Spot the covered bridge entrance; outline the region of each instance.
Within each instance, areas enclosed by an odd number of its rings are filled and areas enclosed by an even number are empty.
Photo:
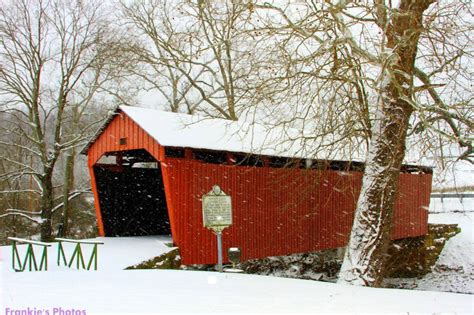
[[[170,235],[171,231],[165,196],[160,164],[146,150],[137,150],[110,152],[106,155],[116,162],[93,165],[93,171],[96,178],[96,183],[104,230],[104,234],[110,236]]]
[[[121,106],[84,150],[87,155],[94,196],[99,233],[102,236],[122,236],[171,234],[174,244],[179,247],[183,264],[211,264],[217,261],[215,236],[202,225],[201,197],[217,184],[232,197],[233,225],[223,232],[224,253],[229,246],[242,248],[242,260],[313,251],[343,246],[347,243],[353,220],[355,207],[361,184],[363,163],[312,157],[308,159],[300,153],[300,148],[279,145],[264,130],[256,130],[251,134],[241,135],[239,123],[216,119],[204,119],[186,115],[133,107]],[[419,166],[405,165],[400,177],[399,194],[395,209],[392,239],[421,236],[427,233],[427,216],[431,187],[431,169]]]

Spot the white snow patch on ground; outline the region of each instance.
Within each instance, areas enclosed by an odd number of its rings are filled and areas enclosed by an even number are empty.
[[[388,279],[390,283],[405,287],[423,290],[453,292],[474,294],[474,239],[473,230],[474,212],[452,212],[448,213],[430,213],[429,218],[429,223],[446,224],[458,224],[462,232],[447,241],[443,250],[434,267],[432,272],[419,279],[415,278],[411,279]]]
[[[474,211],[474,198],[440,198],[430,198],[430,204],[429,211],[438,213],[441,212],[447,212],[458,211],[465,212]],[[474,194],[474,192],[469,192],[469,194]]]
[[[249,275],[208,272],[165,270],[127,270],[123,271],[81,272],[57,272],[11,273],[5,274],[2,280],[2,308],[21,309],[32,307],[48,310],[55,308],[85,310],[88,314],[96,312],[105,312],[109,313],[126,312],[134,313],[143,312],[161,313],[180,312],[194,313],[201,312],[248,312],[255,313],[308,312],[313,313],[328,312],[375,313],[390,312],[448,312],[469,313],[473,311],[472,296],[459,294],[391,289],[378,289],[348,286],[312,281]]]
[[[461,233],[448,240],[432,272],[419,281],[418,286],[420,289],[467,293],[474,294],[474,243],[473,228],[474,212],[466,213],[449,213],[431,214],[429,217],[429,223],[443,223],[447,224],[456,223],[461,229]]]
[[[429,223],[446,224],[457,224],[461,229],[461,233],[448,240],[437,262],[438,264],[442,264],[454,268],[463,267],[465,271],[474,271],[474,243],[473,228],[474,212],[469,212],[467,213],[442,213],[430,214],[429,219]]]
[[[444,312],[473,313],[473,296],[460,294],[392,289],[378,289],[348,286],[322,282],[250,275],[176,270],[121,270],[125,267],[158,255],[170,249],[155,237],[141,238],[101,238],[105,243],[99,250],[99,271],[79,271],[72,269],[55,267],[56,255],[56,246],[50,249],[50,272],[15,272],[11,271],[10,246],[2,247],[0,282],[0,310],[5,313],[6,308],[21,310],[33,309],[47,310],[54,315],[54,309],[71,310],[84,310],[88,314],[100,312],[111,313],[124,312],[133,313],[146,312],[150,313],[201,312],[248,312],[255,313],[308,312],[313,313],[330,312],[371,313],[394,312],[398,313],[415,312]]]

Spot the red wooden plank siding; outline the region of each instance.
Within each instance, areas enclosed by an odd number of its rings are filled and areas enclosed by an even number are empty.
[[[201,201],[202,195],[208,192],[214,184],[219,184],[225,192],[232,196],[234,225],[224,231],[223,248],[238,247],[242,249],[242,258],[246,259],[319,250],[344,246],[347,242],[351,227],[356,203],[361,184],[362,172],[313,171],[293,169],[262,168],[208,164],[189,160],[168,158],[162,165],[166,172],[173,205],[174,217],[177,221],[176,238],[177,245],[180,249],[184,264],[204,264],[217,262],[215,237],[209,230],[202,228]],[[425,208],[429,205],[429,194],[431,182],[431,174],[401,174],[400,183],[400,195],[397,200],[392,235],[393,239],[423,235],[427,232],[427,212]]]
[[[95,173],[94,175],[93,167],[89,167],[89,171],[91,180],[91,188],[93,193],[94,199],[94,203],[95,209],[98,228],[98,235],[103,237],[104,236],[105,236],[104,228],[101,211],[100,212],[99,196],[96,184]]]
[[[131,150],[138,149],[146,149],[155,159],[159,160],[160,145],[150,136],[143,130],[132,120],[127,116],[122,113],[114,118],[103,132],[99,136],[91,146],[88,151],[88,164],[91,180],[91,185],[94,196],[99,235],[101,236],[105,236],[100,207],[98,200],[99,197],[96,186],[96,181],[93,167],[102,156],[108,152]],[[120,138],[126,138],[127,140],[126,144],[120,146]],[[139,138],[143,139],[139,144]],[[173,230],[173,226],[171,226],[172,232]]]
[[[139,149],[145,149],[159,161],[159,144],[133,121],[127,116],[122,113],[114,118],[89,149],[88,153],[89,159],[89,166],[95,165],[101,156],[108,152],[121,151]],[[126,145],[120,145],[120,138],[126,138]]]

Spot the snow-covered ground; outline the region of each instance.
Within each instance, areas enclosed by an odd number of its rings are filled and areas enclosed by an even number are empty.
[[[473,313],[473,296],[459,294],[408,290],[364,288],[312,281],[250,275],[209,272],[165,270],[142,270],[108,271],[94,272],[61,272],[7,273],[2,276],[2,308],[19,309],[35,308],[41,310],[54,310],[54,308],[85,310],[87,314],[98,312],[116,313],[121,312],[135,313],[140,312],[162,313],[181,312],[191,313],[202,312],[266,312],[270,313],[293,312],[307,312],[314,313],[327,312],[374,313],[441,312]]]
[[[449,213],[431,214],[429,217],[429,222],[434,223],[456,223],[461,228],[461,232],[448,241],[439,258],[432,272],[421,279],[418,284],[418,288],[423,289],[469,293],[474,295],[474,236],[473,232],[474,212],[468,212],[466,213]]]
[[[422,290],[452,292],[465,293],[474,294],[474,237],[473,230],[474,212],[449,212],[447,213],[431,213],[429,217],[429,222],[434,223],[457,224],[461,229],[461,233],[448,240],[438,260],[433,268],[433,271],[420,279],[415,278],[411,279],[391,279],[387,280],[393,285],[402,287]]]
[[[55,267],[56,249],[50,248],[50,270],[46,272],[15,272],[11,270],[10,255],[10,247],[2,247],[1,273],[0,286],[1,290],[0,301],[1,311],[6,313],[6,309],[15,310],[43,310],[53,314],[72,309],[90,313],[145,312],[151,313],[198,312],[269,312],[304,312],[317,313],[326,312],[373,313],[442,312],[473,313],[473,295],[409,290],[364,288],[313,281],[239,274],[221,274],[214,272],[171,270],[121,270],[125,267],[155,256],[171,249],[164,244],[165,241],[151,237],[146,238],[99,238],[106,243],[99,250],[99,271],[79,271],[62,267]]]
[[[430,212],[437,212],[435,213],[444,212],[452,212],[456,211],[465,212],[470,212],[470,211],[474,212],[474,197],[464,198],[454,198],[450,197],[448,198],[432,197],[430,200]],[[465,194],[474,195],[474,192],[469,192]]]
[[[333,312],[356,313],[433,313],[446,312],[460,314],[474,312],[474,252],[473,229],[474,212],[451,212],[431,213],[428,220],[433,223],[457,223],[463,231],[448,241],[433,271],[421,279],[398,279],[394,282],[417,290],[362,288],[315,281],[263,276],[196,271],[170,270],[122,270],[127,267],[159,255],[172,249],[165,244],[170,242],[170,238],[158,237],[98,238],[105,243],[99,247],[98,271],[79,271],[62,266],[56,267],[56,245],[49,249],[49,272],[14,272],[11,268],[11,246],[0,247],[0,312],[7,314],[7,310],[46,311],[50,314],[64,314],[67,310],[83,311],[87,314],[125,312],[129,313],[146,312],[150,313],[243,312],[257,313],[294,312],[324,313]],[[66,250],[69,256],[73,249],[73,244],[66,244]],[[470,294],[448,293],[439,291],[461,292]]]

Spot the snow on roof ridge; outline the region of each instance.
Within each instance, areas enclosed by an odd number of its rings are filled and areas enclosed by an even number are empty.
[[[250,124],[243,120],[233,121],[220,118],[211,118],[203,116],[170,112],[146,108],[127,106],[118,107],[159,143],[164,146],[184,147],[213,150],[248,153],[262,155],[271,155],[293,157],[303,157],[298,154],[288,154],[288,146],[277,150],[279,144],[277,141],[279,135],[262,125],[257,123]]]
[[[221,151],[269,156],[323,160],[333,160],[361,162],[365,162],[365,155],[362,151],[356,152],[349,147],[338,150],[324,145],[317,141],[310,141],[302,138],[299,130],[277,126],[268,126],[255,121],[249,122],[243,119],[235,121],[218,118],[212,118],[204,116],[179,113],[140,107],[122,105],[116,108],[115,114],[110,116],[94,138],[87,144],[82,153],[86,152],[119,111],[123,112],[161,145],[166,146]],[[421,163],[409,163],[419,165]]]
[[[361,161],[361,159],[350,159],[336,154],[329,150],[318,148],[317,158],[315,152],[316,147],[305,145],[304,141],[300,138],[299,131],[295,129],[263,125],[258,122],[249,122],[242,119],[235,121],[218,118],[211,118],[203,116],[184,114],[146,108],[126,106],[118,107],[162,146],[184,147],[251,154],[292,158],[305,158]]]

